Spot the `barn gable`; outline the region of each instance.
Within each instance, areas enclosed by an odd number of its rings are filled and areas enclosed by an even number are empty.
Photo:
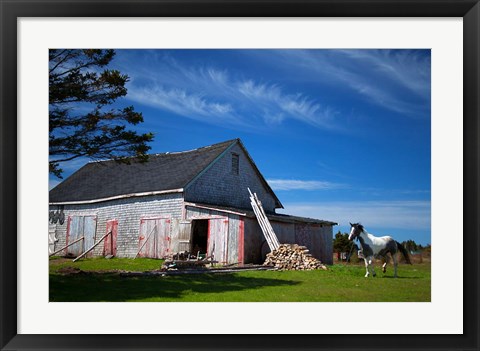
[[[185,188],[185,201],[232,207],[240,209],[251,209],[250,201],[247,188],[249,188],[259,196],[262,201],[264,209],[270,213],[274,213],[276,208],[284,208],[258,169],[243,145],[241,141],[237,139],[202,172],[189,183]]]

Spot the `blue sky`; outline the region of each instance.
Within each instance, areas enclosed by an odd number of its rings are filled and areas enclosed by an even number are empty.
[[[151,144],[153,153],[187,150],[239,137],[286,208],[280,212],[339,222],[333,233],[349,231],[348,222],[361,222],[369,232],[378,235],[391,235],[400,241],[412,239],[421,244],[430,243],[431,209],[431,107],[430,50],[119,50],[110,66],[130,76],[127,96],[117,102],[119,106],[132,105],[144,115],[145,123],[135,128],[142,132],[155,132],[155,141]],[[66,177],[89,160],[78,160],[63,165]],[[59,181],[52,177],[50,187]]]

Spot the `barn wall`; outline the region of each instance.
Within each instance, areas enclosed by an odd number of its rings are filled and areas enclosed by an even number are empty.
[[[333,252],[333,226],[299,222],[293,223],[270,220],[273,229],[280,243],[299,244],[307,247],[312,255],[326,264],[333,264],[333,257],[332,259]],[[245,263],[263,263],[266,255],[270,250],[259,225],[256,219],[250,218],[245,218]]]
[[[184,204],[182,194],[178,193],[118,200],[88,205],[64,205],[65,221],[63,225],[57,224],[55,226],[49,225],[50,232],[54,233],[58,241],[54,244],[55,249],[65,246],[68,221],[68,216],[96,215],[96,229],[95,240],[99,240],[106,232],[106,222],[115,218],[118,222],[117,249],[117,257],[134,257],[138,250],[140,224],[142,218],[157,217],[170,219],[171,251],[178,247],[178,238],[179,228],[186,223],[195,218],[223,217],[228,220],[227,229],[224,237],[218,236],[222,241],[222,253],[226,258],[227,263],[235,263],[239,262],[248,263],[263,263],[265,256],[269,249],[256,218],[245,217],[225,212],[191,207],[187,206],[184,219],[182,216]],[[307,246],[312,254],[326,264],[332,264],[333,241],[333,226],[315,224],[278,222],[272,220],[271,224],[281,243],[296,243]],[[102,255],[104,244],[99,244],[93,252],[94,257]],[[50,211],[56,211],[58,206],[51,206]]]
[[[314,230],[312,239],[313,255],[321,260],[325,264],[333,264],[333,226],[327,226],[317,227],[313,226]]]
[[[264,262],[265,256],[269,249],[264,236],[258,223],[256,219],[245,217],[244,220],[244,257],[245,263],[251,263],[260,264]]]
[[[295,242],[300,245],[306,246],[310,251],[313,256],[319,259],[326,264],[333,264],[333,227],[328,225],[297,223],[295,225]]]
[[[208,170],[186,189],[185,194],[186,201],[211,204],[217,205],[251,210],[248,187],[257,194],[263,205],[265,211],[273,213],[275,209],[275,199],[267,190],[252,166],[242,148],[237,144],[231,149]],[[239,174],[232,174],[232,153],[239,154]]]
[[[213,225],[211,229],[215,228],[217,232],[211,240],[216,239],[216,260],[225,263],[232,264],[241,262],[242,258],[242,253],[239,252],[242,246],[241,239],[241,223],[239,215],[212,210],[192,207],[187,206],[186,211],[186,220],[201,219],[207,219],[221,217],[228,221],[228,226],[225,222],[226,228],[220,227]],[[224,259],[220,259],[221,256]]]
[[[97,219],[96,233],[95,240],[99,240],[106,232],[106,224],[108,220],[116,219],[118,221],[117,248],[117,257],[134,257],[138,250],[140,223],[141,219],[147,217],[161,217],[170,218],[172,227],[181,220],[183,204],[183,197],[181,193],[167,194],[152,196],[123,199],[93,204],[71,205],[64,205],[65,221],[63,225],[56,223],[56,232],[58,240],[55,246],[56,249],[65,246],[67,228],[68,220],[68,216],[95,215]],[[104,245],[100,244],[94,250],[94,255],[102,255]],[[58,206],[50,206],[50,211],[56,211]]]
[[[281,222],[270,221],[270,222],[275,233],[280,243],[287,243],[291,244],[295,243],[295,224],[293,223]]]

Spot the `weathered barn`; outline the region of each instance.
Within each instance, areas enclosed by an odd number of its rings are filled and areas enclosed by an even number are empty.
[[[174,252],[186,251],[213,254],[216,261],[226,264],[235,263],[261,263],[269,249],[250,204],[248,188],[257,194],[281,243],[296,243],[307,246],[313,255],[327,264],[332,262],[332,227],[335,222],[278,214],[274,211],[283,206],[262,175],[240,140],[236,139],[188,151],[150,155],[149,161],[145,163],[133,162],[129,165],[108,161],[90,162],[84,166],[50,191],[50,219],[49,238],[56,238],[48,249],[52,252],[78,240],[78,241],[58,254],[78,256],[108,233],[104,240],[90,252],[90,256],[112,255],[120,257],[143,257],[162,258]]]

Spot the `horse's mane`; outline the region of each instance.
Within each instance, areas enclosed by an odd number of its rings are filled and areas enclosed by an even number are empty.
[[[363,225],[359,223],[355,223],[354,226],[358,227],[358,230],[359,228],[361,232],[364,232],[364,227]]]

